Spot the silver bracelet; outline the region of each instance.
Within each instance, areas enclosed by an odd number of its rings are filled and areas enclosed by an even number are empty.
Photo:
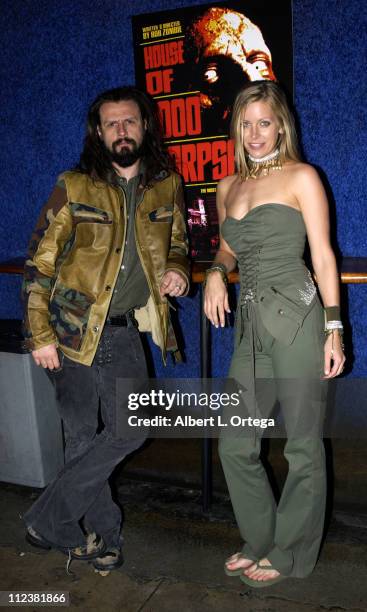
[[[343,325],[341,321],[339,320],[330,320],[332,321],[327,321],[325,324],[325,330],[343,329]]]

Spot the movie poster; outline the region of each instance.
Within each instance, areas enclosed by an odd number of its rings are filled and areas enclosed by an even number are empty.
[[[211,261],[219,245],[218,224],[215,201],[216,187],[219,180],[234,172],[234,149],[229,133],[232,105],[238,90],[248,81],[263,79],[277,80],[285,87],[289,94],[293,94],[292,21],[291,0],[278,0],[270,3],[266,0],[242,0],[207,4],[187,8],[134,16],[133,21],[136,85],[150,94],[156,100],[160,110],[166,143],[185,182],[187,217],[190,239],[191,257],[197,261]]]

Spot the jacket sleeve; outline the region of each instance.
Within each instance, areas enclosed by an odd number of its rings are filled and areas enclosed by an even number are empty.
[[[26,345],[29,350],[34,350],[53,343],[57,344],[57,337],[50,323],[49,303],[54,283],[56,279],[58,259],[72,235],[72,219],[67,200],[67,194],[63,181],[59,181],[42,210],[31,239],[25,264],[22,292],[22,296],[24,304],[24,319],[23,324]]]
[[[188,293],[190,281],[190,266],[188,258],[188,239],[186,229],[184,213],[185,209],[183,187],[181,178],[176,175],[176,187],[174,197],[174,204],[172,228],[170,251],[167,260],[166,271],[171,270],[178,272],[187,280],[187,288],[184,295]]]

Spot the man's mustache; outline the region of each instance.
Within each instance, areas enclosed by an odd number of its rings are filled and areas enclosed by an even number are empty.
[[[121,138],[113,142],[113,147],[115,147],[121,144],[136,144],[134,139],[128,138]]]

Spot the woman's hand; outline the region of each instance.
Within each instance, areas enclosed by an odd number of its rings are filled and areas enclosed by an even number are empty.
[[[230,313],[227,288],[221,272],[217,269],[207,273],[206,279],[204,301],[204,311],[207,317],[216,328],[225,326],[225,313]],[[219,233],[220,239],[219,249],[213,262],[213,268],[217,263],[220,267],[224,266],[224,270],[227,274],[235,268],[237,262],[235,254],[223,237],[220,229]],[[228,176],[220,181],[217,186],[216,196],[216,200],[219,228],[222,226],[226,217],[226,209],[225,202],[228,191],[233,183],[236,179],[236,175]]]
[[[204,307],[204,311],[207,317],[216,328],[225,326],[225,313],[231,313],[228,301],[228,294],[226,286],[219,271],[213,271],[208,274],[205,288]]]
[[[339,375],[343,372],[345,360],[346,360],[344,353],[340,334],[335,330],[327,336],[324,348],[324,379],[332,378]]]

